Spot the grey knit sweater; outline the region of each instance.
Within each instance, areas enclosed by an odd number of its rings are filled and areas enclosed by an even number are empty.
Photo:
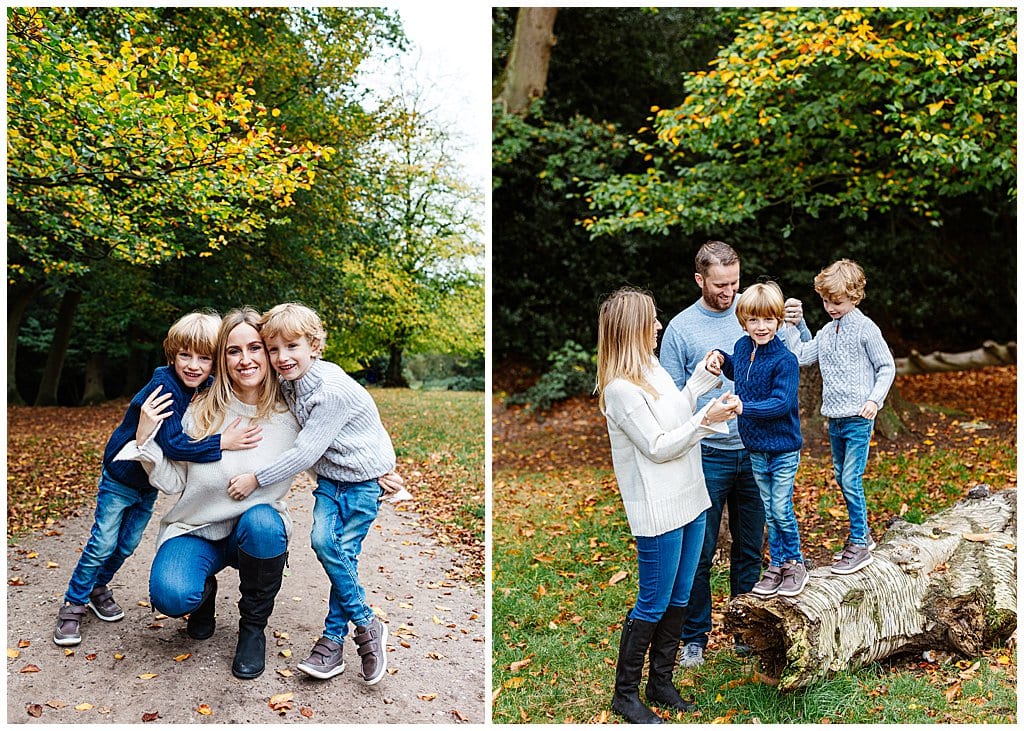
[[[259,485],[272,484],[314,466],[317,475],[345,482],[360,482],[375,479],[393,470],[396,465],[396,455],[390,438],[381,421],[377,407],[369,393],[340,367],[333,363],[317,359],[303,376],[294,381],[282,381],[282,387],[286,401],[302,428],[293,446],[271,464],[255,471]]]
[[[789,348],[797,355],[801,367],[818,362],[823,380],[822,415],[831,418],[857,416],[866,401],[873,401],[881,408],[895,377],[895,364],[893,356],[876,324],[856,307],[848,313],[821,328],[810,342],[799,342],[787,332]]]

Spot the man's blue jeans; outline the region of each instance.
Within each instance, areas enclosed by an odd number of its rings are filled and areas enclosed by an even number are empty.
[[[829,419],[829,432],[835,478],[842,490],[849,516],[850,526],[849,538],[851,542],[864,546],[868,544],[869,533],[866,501],[862,480],[867,464],[874,420],[858,416]]]
[[[325,620],[324,637],[341,644],[348,631],[348,621],[357,626],[368,626],[375,616],[365,599],[365,592],[358,579],[358,560],[362,543],[377,515],[382,493],[377,480],[354,483],[336,481],[320,476],[313,494],[315,499],[311,537],[312,548],[326,571],[331,584],[328,614]]]
[[[712,505],[706,512],[705,537],[690,596],[689,609],[682,634],[683,643],[694,643],[707,647],[708,633],[712,630],[711,606],[710,571],[715,554],[723,510],[728,505],[730,531],[732,540],[730,556],[730,597],[749,592],[760,576],[761,556],[764,532],[764,512],[757,485],[753,477],[749,456],[746,450],[724,450],[702,444],[702,465],[707,489]]]
[[[769,548],[772,565],[779,566],[788,561],[803,563],[798,526],[793,505],[794,482],[800,461],[800,451],[769,453],[751,451],[750,456],[754,477],[759,487],[762,501],[764,505],[768,534]]]
[[[152,607],[171,617],[180,617],[200,607],[207,577],[215,575],[227,566],[238,567],[238,551],[242,550],[249,555],[261,559],[278,557],[287,550],[287,536],[284,523],[279,513],[271,505],[261,504],[249,508],[238,520],[232,532],[228,537],[216,541],[188,534],[173,537],[161,544],[154,559],[150,574],[150,596]]]
[[[115,574],[138,546],[152,514],[158,493],[155,489],[141,491],[116,481],[104,469],[99,480],[94,522],[90,536],[69,581],[65,601],[70,604],[83,605],[89,601],[90,593],[94,587],[109,584]]]
[[[636,537],[638,556],[639,589],[635,606],[629,614],[631,618],[653,623],[660,621],[668,606],[687,606],[694,576],[704,539],[705,512],[686,525],[655,537]]]

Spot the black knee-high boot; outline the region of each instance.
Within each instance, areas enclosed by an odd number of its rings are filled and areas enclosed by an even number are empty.
[[[215,615],[215,604],[217,589],[217,581],[215,576],[209,576],[206,580],[200,605],[189,614],[186,627],[187,634],[194,639],[206,639],[213,635],[216,626]]]
[[[648,682],[646,689],[647,700],[651,703],[685,712],[693,711],[696,707],[693,703],[683,699],[672,681],[681,634],[686,615],[686,607],[670,606],[656,626],[651,640]]]
[[[276,596],[281,587],[283,572],[287,558],[287,552],[273,558],[259,559],[238,550],[239,585],[241,597],[238,603],[239,611],[239,634],[232,669],[234,676],[244,679],[256,678],[263,673],[265,666],[266,637],[264,631],[274,606]]]
[[[627,616],[623,626],[616,669],[615,688],[611,705],[613,710],[624,717],[629,723],[642,723],[651,724],[662,723],[661,719],[642,703],[639,697],[639,685],[646,655],[657,624],[635,619],[631,619]]]

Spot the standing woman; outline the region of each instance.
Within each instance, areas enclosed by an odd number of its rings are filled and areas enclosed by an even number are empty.
[[[225,314],[217,339],[214,384],[188,408],[181,422],[185,432],[196,439],[221,432],[238,420],[262,427],[262,439],[257,448],[244,452],[225,452],[221,461],[202,464],[167,460],[152,437],[159,422],[168,415],[163,411],[166,400],[155,392],[144,403],[136,438],[117,457],[142,461],[153,485],[165,493],[180,495],[177,502],[161,519],[156,552],[150,575],[150,596],[153,607],[172,618],[189,614],[186,632],[193,639],[206,639],[215,632],[216,574],[228,565],[238,568],[240,590],[238,640],[231,671],[243,680],[258,677],[265,668],[265,629],[283,580],[291,522],[284,499],[292,482],[291,476],[236,500],[228,494],[227,485],[234,474],[267,465],[293,445],[300,428],[281,396],[277,378],[271,370],[259,329],[260,314],[248,307]]]
[[[612,709],[632,723],[661,723],[661,719],[639,700],[639,685],[645,658],[649,649],[650,665],[646,694],[649,702],[681,711],[692,711],[695,705],[683,699],[671,682],[687,603],[704,537],[705,511],[710,505],[701,467],[699,440],[713,432],[725,433],[724,422],[733,417],[738,400],[726,394],[694,413],[697,398],[718,385],[717,362],[700,364],[681,392],[654,355],[660,325],[651,295],[626,287],[610,295],[600,307],[597,362],[600,408],[606,417],[614,469],[631,533],[635,536],[638,554],[639,589],[636,603],[626,617],[620,641]]]

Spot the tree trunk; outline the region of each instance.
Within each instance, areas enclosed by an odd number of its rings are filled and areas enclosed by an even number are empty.
[[[83,406],[103,403],[106,399],[103,379],[105,359],[104,354],[93,354],[86,360],[84,392],[80,404]]]
[[[873,563],[853,575],[832,575],[827,568],[813,570],[808,585],[798,597],[762,599],[748,593],[731,600],[726,620],[726,633],[736,634],[759,654],[764,672],[780,679],[780,689],[802,688],[835,672],[857,668],[897,653],[948,648],[972,657],[989,645],[1008,639],[1016,627],[1016,489],[990,494],[986,486],[978,486],[963,500],[917,525],[898,520],[879,543]]]
[[[58,404],[58,389],[63,365],[72,333],[72,329],[75,312],[82,297],[81,291],[76,289],[68,289],[61,300],[57,321],[39,389],[34,406],[53,406]]]
[[[553,30],[558,8],[522,7],[518,10],[516,26],[509,56],[495,95],[495,101],[502,104],[506,113],[521,115],[526,114],[533,99],[542,97],[545,90],[551,51],[556,41]]]
[[[23,284],[8,285],[7,367],[7,404],[24,405],[25,401],[18,392],[16,380],[16,364],[17,348],[21,322],[28,307],[36,296],[44,287],[41,283]]]
[[[402,360],[403,350],[401,346],[392,344],[389,349],[389,358],[385,374],[384,386],[391,388],[408,388],[408,383],[402,372]]]
[[[995,365],[1012,365],[1016,363],[1016,342],[999,344],[990,340],[984,342],[980,349],[958,353],[946,353],[938,351],[928,355],[922,355],[913,349],[908,357],[896,359],[897,374],[906,375],[935,372],[969,370]]]

